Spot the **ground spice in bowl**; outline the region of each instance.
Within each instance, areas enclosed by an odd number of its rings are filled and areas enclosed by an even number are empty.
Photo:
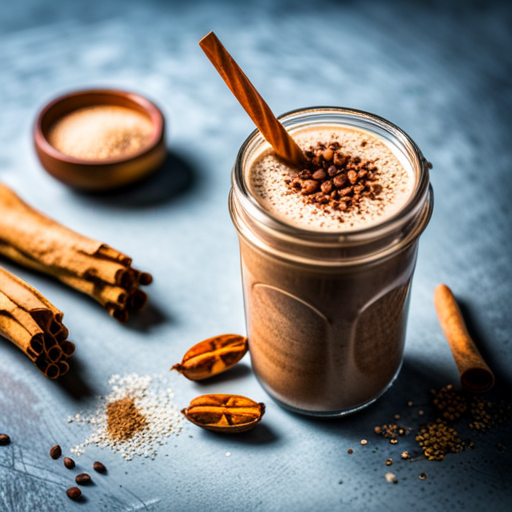
[[[36,151],[43,167],[48,173],[66,185],[80,189],[93,191],[113,189],[127,185],[148,176],[162,166],[167,156],[164,116],[159,107],[146,98],[133,92],[116,90],[86,90],[71,93],[58,97],[46,105],[39,113],[34,128],[34,139]]]
[[[154,128],[149,118],[140,112],[132,109],[113,105],[100,105],[77,110],[57,120],[50,129],[47,136],[48,140],[53,147],[65,155],[86,160],[103,160],[129,157],[144,149],[149,145],[152,133]]]

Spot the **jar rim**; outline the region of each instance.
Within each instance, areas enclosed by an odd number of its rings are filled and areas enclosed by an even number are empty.
[[[389,121],[377,115],[360,110],[341,107],[320,106],[296,109],[285,113],[278,117],[285,127],[298,127],[301,122],[313,117],[326,116],[336,117],[336,121],[331,120],[331,124],[339,124],[367,130],[372,132],[371,128],[379,131],[378,136],[386,134],[394,144],[399,144],[409,157],[416,176],[413,192],[402,207],[381,222],[353,230],[321,231],[295,226],[277,217],[263,207],[251,193],[247,185],[244,173],[244,163],[251,151],[259,147],[265,140],[259,130],[255,129],[243,143],[237,155],[232,177],[232,184],[236,197],[242,208],[252,219],[266,229],[278,233],[281,237],[299,239],[308,244],[335,245],[342,243],[346,245],[356,245],[380,238],[416,217],[424,205],[429,189],[429,180],[428,163],[413,139],[401,129]],[[350,121],[362,123],[357,126],[351,125]]]

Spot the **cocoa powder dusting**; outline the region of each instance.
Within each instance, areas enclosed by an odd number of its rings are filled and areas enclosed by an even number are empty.
[[[147,428],[148,423],[145,417],[136,406],[134,398],[126,397],[107,404],[107,433],[113,440],[120,441],[125,441],[131,438],[135,433],[140,432]]]

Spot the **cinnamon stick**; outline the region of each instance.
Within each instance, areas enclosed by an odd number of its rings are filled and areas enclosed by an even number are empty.
[[[13,343],[26,354],[41,372],[49,378],[54,379],[66,373],[69,369],[69,365],[66,360],[74,353],[75,348],[74,344],[66,339],[68,331],[62,323],[63,314],[32,286],[0,267],[0,334]]]
[[[9,188],[0,182],[0,254],[22,265],[53,276],[68,285],[90,296],[99,302],[109,313],[120,321],[127,321],[129,313],[142,309],[131,307],[135,297],[148,296],[138,289],[140,285],[151,284],[152,275],[133,268],[131,258],[103,243],[86,237],[67,228],[34,209],[24,202]]]
[[[478,393],[490,390],[494,384],[494,375],[485,362],[468,332],[462,315],[452,292],[448,286],[441,284],[435,288],[434,300],[440,324],[449,344],[460,374],[461,386],[468,391]]]
[[[267,141],[281,158],[294,167],[300,167],[306,160],[304,154],[286,129],[275,116],[268,105],[242,70],[228,52],[214,33],[210,32],[198,43],[236,98],[251,118]]]

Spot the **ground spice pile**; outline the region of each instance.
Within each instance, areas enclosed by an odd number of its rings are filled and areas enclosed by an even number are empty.
[[[382,186],[378,181],[378,169],[374,162],[363,160],[359,157],[354,157],[344,154],[339,143],[335,141],[326,144],[319,142],[304,152],[309,164],[292,179],[287,179],[286,183],[291,190],[304,196],[307,202],[316,204],[320,207],[326,209],[330,208],[335,211],[349,211],[357,208],[362,196],[377,201],[382,190]]]
[[[147,428],[148,423],[145,417],[136,406],[134,398],[126,397],[111,403],[107,403],[106,415],[107,417],[107,431],[109,435],[113,440],[122,442],[128,440],[135,434],[142,431]]]
[[[115,375],[108,381],[113,390],[105,397],[99,397],[95,412],[83,414],[79,413],[67,419],[69,423],[92,427],[92,431],[84,442],[70,449],[76,455],[82,454],[87,446],[92,445],[109,448],[121,454],[126,460],[130,460],[135,456],[154,458],[158,452],[158,446],[163,445],[168,437],[180,434],[183,424],[183,418],[178,408],[173,401],[173,393],[164,377],[160,376],[150,377],[131,374],[124,376]]]

